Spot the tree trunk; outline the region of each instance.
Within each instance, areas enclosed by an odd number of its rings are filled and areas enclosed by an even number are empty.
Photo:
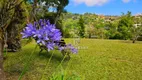
[[[3,68],[3,50],[4,44],[2,40],[0,40],[0,80],[6,80],[6,79]]]
[[[135,43],[135,39],[133,39],[133,43]]]
[[[91,33],[89,33],[89,38],[91,38]]]
[[[138,37],[139,36],[135,36],[133,39],[133,43],[135,43]]]

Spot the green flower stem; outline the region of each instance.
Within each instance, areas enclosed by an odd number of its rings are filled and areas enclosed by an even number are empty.
[[[26,63],[24,69],[20,75],[18,79],[19,80],[21,80],[26,71],[31,60],[32,56],[36,49],[38,45],[36,45],[34,49]]]
[[[44,73],[45,75],[46,69],[47,69],[50,62],[53,56],[54,51],[53,53],[52,51],[52,55],[50,57],[48,62],[47,63],[43,73],[40,80],[42,80],[44,77]]]
[[[63,62],[67,54],[66,53],[62,60],[60,64],[59,64],[57,68],[59,68]]]
[[[60,66],[63,67],[61,66],[67,55],[66,53],[65,55],[60,63],[57,67],[56,69],[58,69]],[[67,65],[70,65],[68,64],[72,61],[69,61]],[[68,69],[66,68],[64,71],[66,71]],[[64,78],[63,80],[65,79],[65,75]],[[66,76],[66,73],[65,74]]]

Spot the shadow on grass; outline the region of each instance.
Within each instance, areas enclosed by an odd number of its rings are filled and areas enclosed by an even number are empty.
[[[62,61],[64,57],[61,52],[57,51],[55,51],[49,52],[45,51],[43,52],[37,54],[39,55],[37,55],[41,60],[44,59],[48,59],[52,56],[52,59],[50,60],[57,61]],[[68,61],[68,59],[66,57],[64,61]],[[53,53],[53,57],[52,54],[52,52]]]
[[[118,41],[122,43],[133,44],[142,44],[142,41],[135,41],[135,43],[132,42],[132,40],[120,40]]]
[[[24,49],[18,52],[8,52],[7,57],[7,58],[4,63],[4,67],[5,71],[8,75],[7,77],[15,76],[19,76],[22,72],[26,63],[30,56],[32,52],[32,48],[22,48]],[[51,57],[51,56],[53,52],[52,60],[51,58],[50,64],[51,62],[50,66],[52,67],[53,71],[57,65],[59,65],[62,60],[63,60],[63,56],[62,56],[61,52],[54,50],[56,51],[52,51],[50,52],[44,51],[40,53],[38,52],[41,50],[37,49],[36,48],[35,54],[34,52],[29,63],[29,65],[26,73],[28,72],[32,72],[37,70],[37,68],[40,69],[36,72],[41,72],[39,73],[43,72],[39,70],[42,70],[45,68],[45,64],[48,62],[50,57]],[[68,62],[68,61],[66,58],[63,63],[63,67],[66,67],[66,62]]]

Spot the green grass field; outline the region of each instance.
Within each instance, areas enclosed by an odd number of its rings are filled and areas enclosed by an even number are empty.
[[[142,42],[137,42],[134,44],[130,41],[110,40],[87,39],[86,39],[81,39],[79,46],[79,53],[75,55],[73,53],[71,56],[71,60],[69,60],[65,59],[65,60],[62,64],[62,68],[66,74],[65,73],[66,78],[75,74],[77,76],[82,80],[84,79],[87,80],[142,80]],[[39,80],[44,72],[45,72],[44,76],[44,80],[46,80],[55,73],[60,72],[60,68],[56,68],[61,62],[63,58],[63,57],[60,52],[56,51],[52,51],[52,52],[48,53],[45,51],[39,54],[37,53],[41,50],[37,49],[36,50],[36,51],[33,55],[29,63],[29,65],[27,71],[23,77],[22,80]],[[35,45],[35,43],[33,42],[23,47],[21,51],[14,53],[8,53],[7,58],[4,63],[5,72],[7,73],[7,79],[10,80],[17,80],[24,67],[24,66],[30,55],[34,49]],[[53,52],[54,53],[52,58],[46,70],[45,68],[46,64],[48,61],[52,53]],[[66,39],[64,40],[68,43],[74,43],[74,39]]]

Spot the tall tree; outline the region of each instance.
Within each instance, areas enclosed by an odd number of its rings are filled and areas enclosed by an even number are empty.
[[[3,54],[4,44],[5,36],[4,38],[5,33],[8,28],[8,26],[13,19],[14,13],[15,13],[15,9],[17,5],[21,4],[21,1],[17,0],[0,0],[0,76],[1,80],[5,80],[5,77],[3,69]]]
[[[62,27],[62,23],[61,14],[64,12],[66,12],[65,8],[64,10],[65,6],[67,6],[69,4],[69,0],[31,0],[31,2],[33,5],[33,10],[31,15],[33,16],[34,20],[36,20],[40,18],[49,19],[51,23],[56,25],[57,28],[61,30],[62,34],[63,32]],[[30,0],[25,0],[28,1]],[[44,3],[46,4],[41,4]]]
[[[24,2],[19,3],[21,4],[16,5],[15,9],[14,10],[14,14],[12,19],[10,23],[7,28],[6,32],[7,36],[6,34],[7,39],[6,40],[8,47],[8,49],[12,51],[16,51],[20,49],[21,47],[20,41],[21,37],[20,38],[20,33],[22,29],[25,25],[27,22],[26,21],[28,14],[27,10],[26,9],[27,7]]]
[[[126,39],[124,40],[129,39],[131,38],[131,27],[133,27],[134,21],[133,23],[133,18],[131,14],[132,13],[128,11],[126,15],[124,14],[122,15],[120,20],[118,24],[118,32],[122,33],[121,34],[120,36],[121,38],[122,39]]]
[[[85,32],[85,28],[83,16],[81,15],[78,23],[80,27],[80,32],[79,30],[80,37],[82,37],[83,39]]]
[[[132,41],[134,44],[138,37],[140,37],[142,34],[142,16],[134,16],[134,23],[135,23],[133,27],[131,28],[132,36]]]

